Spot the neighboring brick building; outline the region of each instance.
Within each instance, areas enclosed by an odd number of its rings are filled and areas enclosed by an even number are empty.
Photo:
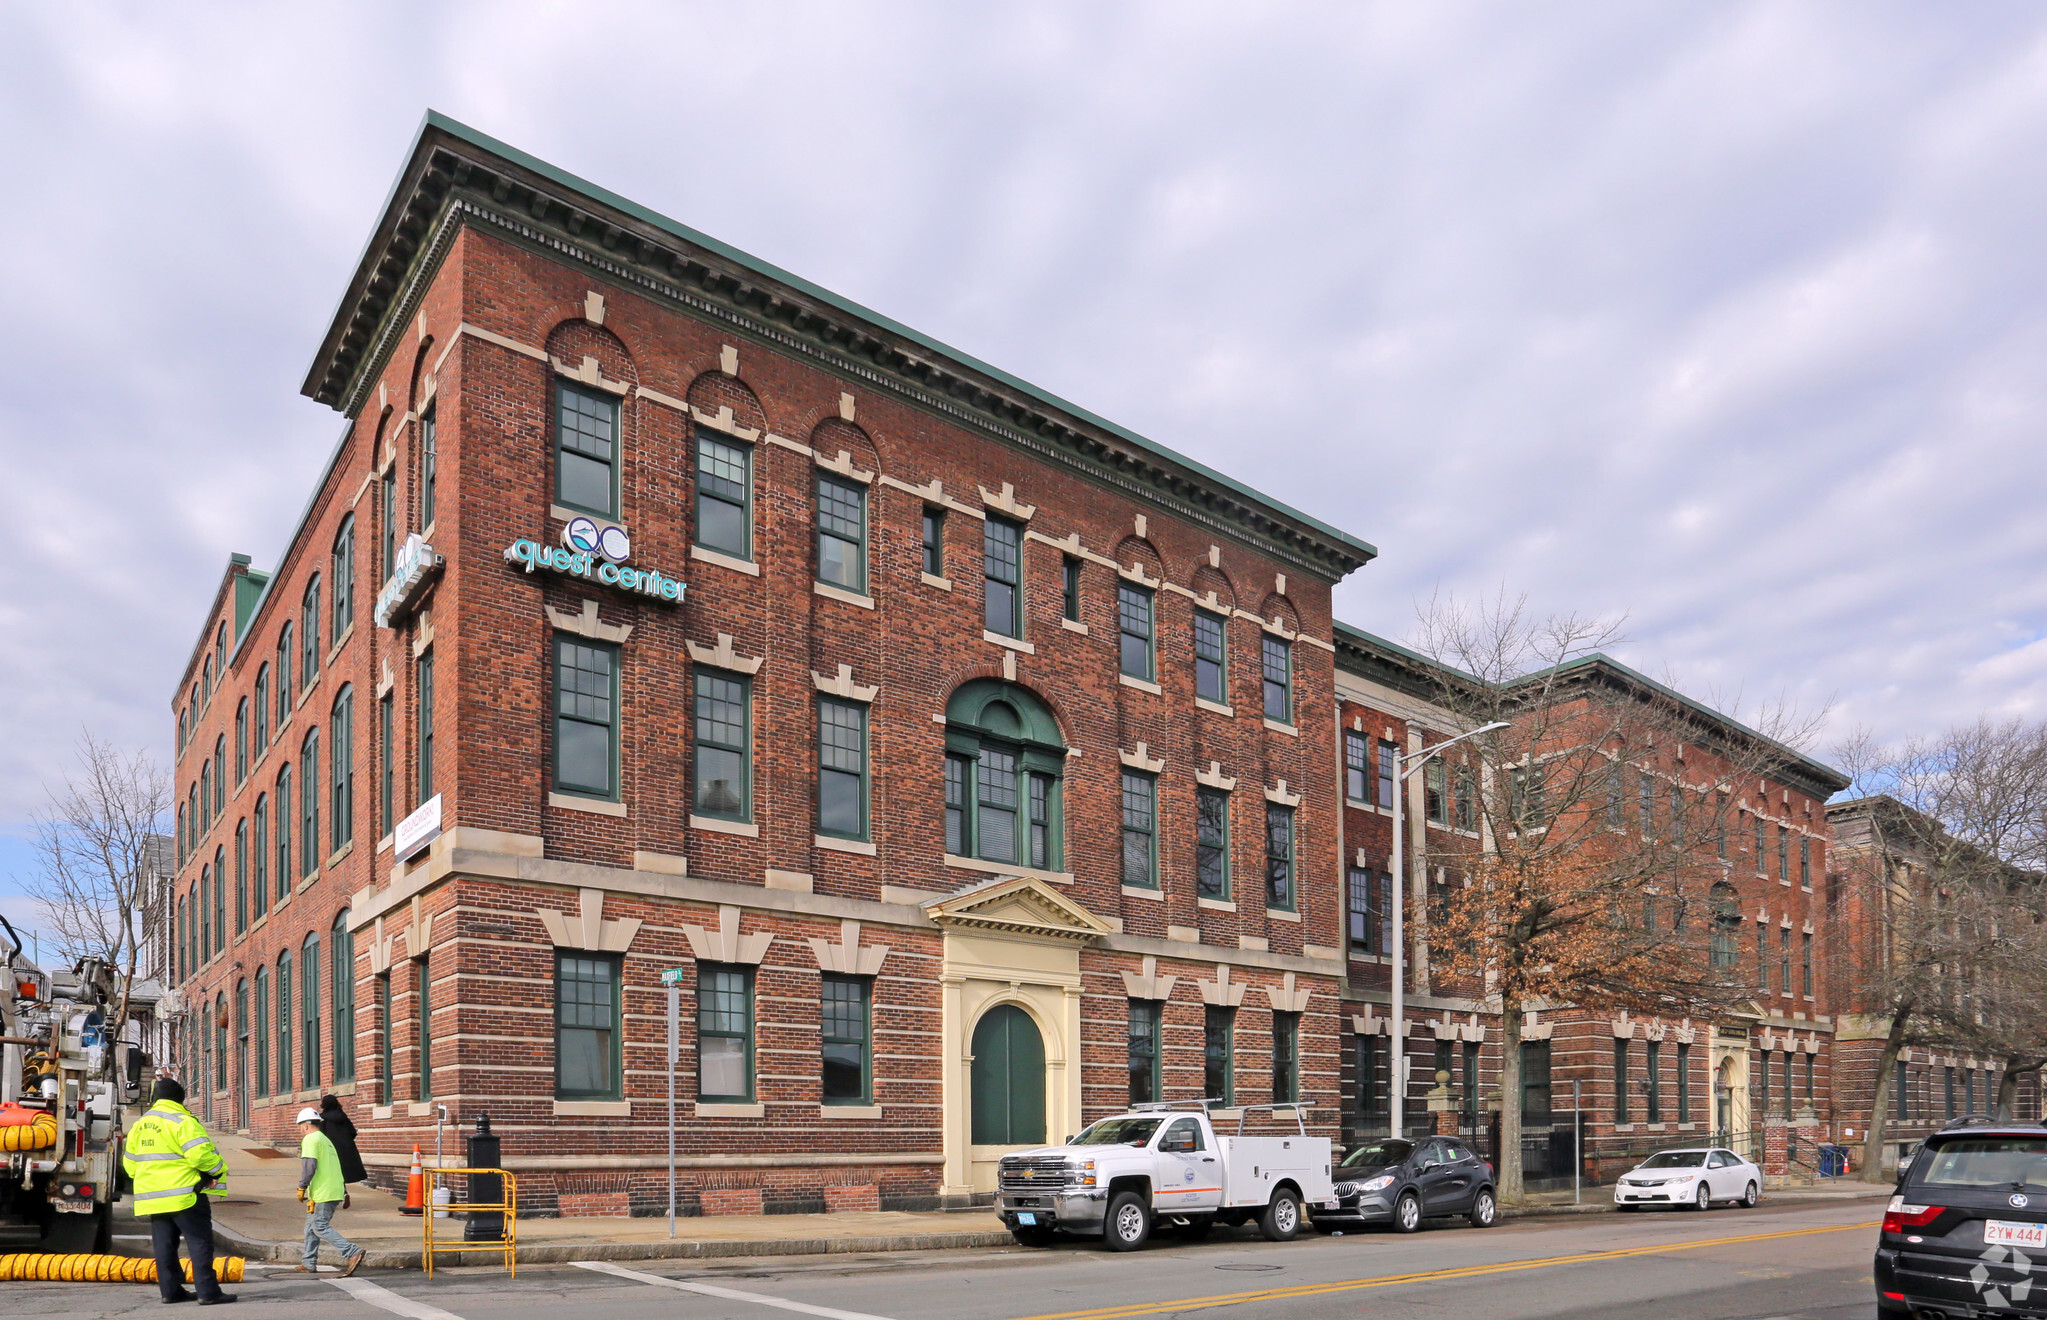
[[[685,1208],[707,1211],[921,1205],[990,1189],[995,1156],[1143,1095],[1318,1099],[1317,1123],[1336,1133],[1342,928],[1330,755],[1334,672],[1330,588],[1373,548],[995,370],[438,117],[423,129],[305,385],[349,422],[275,571],[231,564],[179,692],[180,978],[197,1018],[186,1056],[212,1118],[281,1142],[299,1102],[329,1090],[346,1098],[371,1165],[392,1179],[442,1102],[465,1123],[487,1110],[534,1210],[652,1210],[665,1167],[665,970],[680,975]],[[398,859],[393,836],[432,833],[419,855]]]

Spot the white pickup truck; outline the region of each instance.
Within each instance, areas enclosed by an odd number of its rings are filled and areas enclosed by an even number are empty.
[[[1334,1206],[1331,1141],[1306,1134],[1302,1104],[1250,1107],[1293,1111],[1296,1134],[1242,1136],[1243,1108],[1227,1111],[1237,1118],[1238,1133],[1218,1134],[1206,1109],[1146,1104],[1096,1122],[1065,1144],[1008,1154],[1000,1160],[997,1209],[1014,1237],[1023,1245],[1048,1246],[1058,1231],[1102,1237],[1110,1250],[1127,1251],[1141,1247],[1160,1223],[1176,1225],[1184,1237],[1199,1238],[1217,1223],[1235,1227],[1256,1218],[1263,1236],[1276,1242],[1294,1238],[1306,1222],[1305,1205]]]

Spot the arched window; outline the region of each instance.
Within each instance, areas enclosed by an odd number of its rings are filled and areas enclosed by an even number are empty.
[[[236,1117],[238,1126],[248,1126],[246,1116],[249,1098],[250,1023],[249,1010],[249,981],[244,978],[237,981],[234,1002],[234,1020],[236,1059],[235,1067]]]
[[[246,817],[236,823],[235,839],[234,898],[235,932],[238,937],[247,931],[249,917],[248,894],[249,824]]]
[[[259,917],[267,911],[270,897],[269,884],[269,834],[268,825],[269,797],[260,793],[253,806],[250,853],[252,867],[250,887],[254,916]]]
[[[217,821],[224,813],[226,777],[228,768],[226,738],[224,734],[217,737],[213,765],[213,800],[211,810],[211,819]]]
[[[319,963],[319,942],[317,934],[308,934],[301,947],[301,1002],[302,1080],[305,1088],[312,1089],[320,1086]]]
[[[187,821],[186,810],[183,803],[179,803],[176,810],[177,865],[181,868],[188,854]]]
[[[175,966],[174,970],[175,982],[181,984],[189,972],[190,962],[187,948],[189,924],[189,904],[183,896],[179,896],[176,903],[175,927],[173,934]]]
[[[299,623],[301,638],[300,646],[301,658],[299,681],[303,685],[310,685],[317,676],[320,668],[321,602],[322,588],[320,576],[315,573],[305,589]]]
[[[1722,881],[1714,883],[1709,892],[1712,926],[1710,944],[1710,964],[1717,969],[1730,969],[1737,963],[1740,922],[1738,891],[1731,884]]]
[[[319,822],[319,730],[317,726],[309,729],[302,744],[299,777],[301,876],[316,874],[321,860]]]
[[[296,873],[292,842],[293,812],[293,770],[288,762],[279,769],[275,790],[272,814],[275,834],[275,870],[276,898],[281,902],[290,894],[293,878]]]
[[[337,642],[352,624],[354,576],[353,514],[344,517],[333,545],[330,570],[332,603],[332,636]]]
[[[213,1091],[224,1092],[228,1089],[228,1008],[224,992],[217,994],[214,1009],[214,1071]]]
[[[210,865],[202,865],[197,893],[197,903],[200,929],[195,967],[202,964],[211,956],[212,940],[210,891],[212,884],[212,874]]]
[[[292,1013],[292,952],[288,949],[279,954],[276,973],[277,1057],[276,1090],[281,1096],[293,1090]]]
[[[176,754],[181,755],[187,744],[189,733],[189,708],[182,708],[178,711],[176,733]]]
[[[281,627],[276,655],[275,670],[276,699],[275,703],[276,723],[281,731],[292,709],[294,696],[293,663],[295,652],[292,623],[288,619]]]
[[[333,849],[337,850],[351,842],[353,818],[353,685],[344,685],[336,697],[331,711],[330,768],[331,801],[330,806],[330,825]]]
[[[1043,703],[1022,687],[989,678],[964,683],[948,701],[945,767],[945,846],[948,854],[1054,870],[1063,867],[1063,817],[1060,791],[1066,750],[1055,720]]]
[[[243,698],[238,702],[234,723],[235,753],[235,781],[238,786],[246,780],[249,763],[249,699]]]
[[[210,813],[212,798],[212,765],[210,761],[202,762],[198,783],[197,806],[202,819],[210,823]],[[199,832],[203,835],[203,829]]]
[[[225,683],[225,675],[227,640],[227,628],[224,622],[217,627],[213,659],[213,671],[216,683]]]
[[[253,752],[258,755],[267,747],[269,739],[269,707],[270,665],[266,661],[258,670],[254,686],[253,699]]]
[[[267,966],[259,966],[255,974],[253,1039],[254,1047],[254,1092],[260,1098],[270,1093],[270,1055],[269,1026],[270,977]]]
[[[225,949],[228,940],[227,917],[227,896],[228,878],[226,849],[224,845],[216,848],[213,863],[213,908],[212,912],[214,939],[213,952],[217,953]]]
[[[200,688],[204,695],[205,701],[209,704],[215,686],[212,660],[209,656],[202,663]]]
[[[339,1084],[355,1079],[354,962],[352,934],[349,928],[349,911],[345,907],[335,916],[330,939],[331,977],[333,1077]]]
[[[188,856],[196,854],[199,838],[203,832],[202,801],[199,790],[207,774],[207,767],[202,764],[201,781],[188,786],[187,811],[190,834],[187,849]]]
[[[190,709],[193,714],[193,731],[196,736],[196,726],[199,714],[202,709],[202,688],[199,682],[195,681],[192,686],[190,694]]]

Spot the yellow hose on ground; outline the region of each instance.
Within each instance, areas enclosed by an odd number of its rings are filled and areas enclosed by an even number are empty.
[[[0,1152],[17,1152],[37,1150],[54,1145],[57,1139],[56,1115],[44,1113],[29,1123],[0,1127]]]
[[[0,1254],[0,1281],[55,1281],[153,1283],[157,1282],[157,1268],[154,1259],[92,1254]],[[244,1275],[244,1257],[216,1257],[214,1264],[218,1279],[224,1283],[240,1282]],[[191,1261],[181,1260],[186,1283],[191,1281]]]

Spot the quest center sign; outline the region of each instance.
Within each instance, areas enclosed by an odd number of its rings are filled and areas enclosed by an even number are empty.
[[[503,551],[506,562],[522,565],[526,573],[542,571],[580,578],[661,601],[680,603],[685,599],[686,582],[654,569],[628,567],[622,562],[631,555],[630,539],[623,526],[598,524],[593,518],[579,516],[571,519],[563,530],[560,548],[532,539],[517,539]]]

